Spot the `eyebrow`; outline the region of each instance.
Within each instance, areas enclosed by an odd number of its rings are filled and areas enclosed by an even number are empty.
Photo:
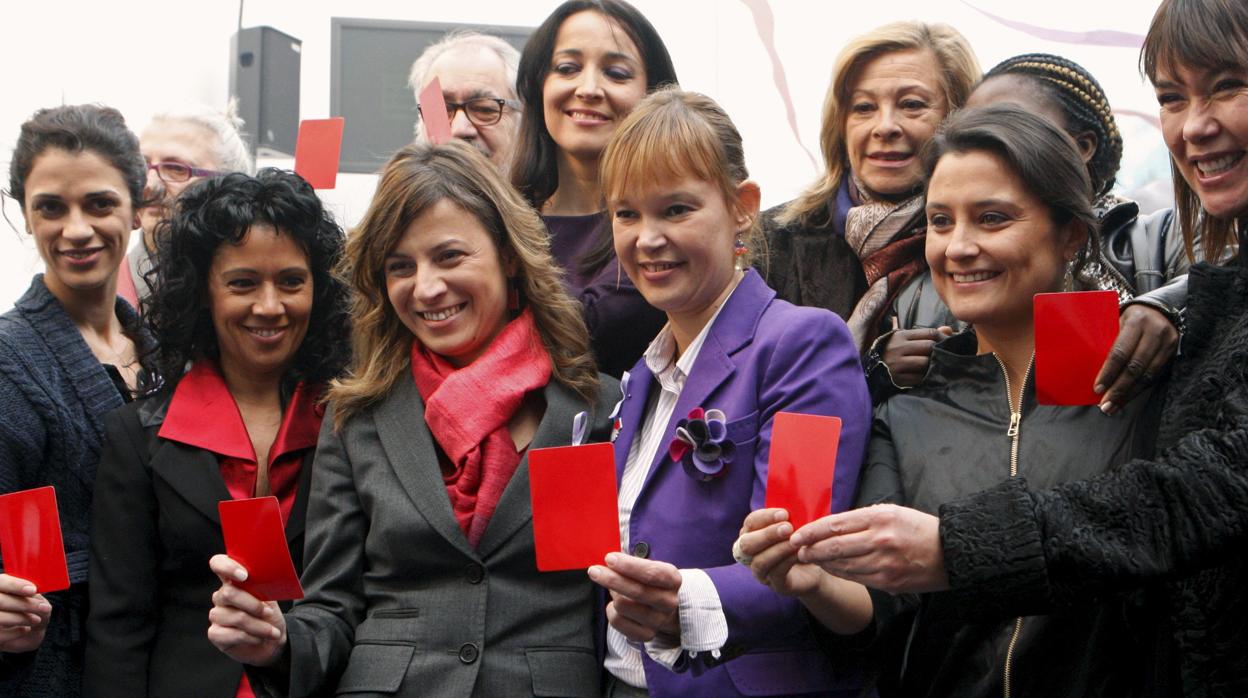
[[[609,51],[604,54],[604,58],[610,61],[622,61],[637,64],[638,60],[629,54],[616,51]],[[551,58],[564,54],[573,57],[581,58],[584,54],[583,49],[573,48],[566,48],[554,52]]]

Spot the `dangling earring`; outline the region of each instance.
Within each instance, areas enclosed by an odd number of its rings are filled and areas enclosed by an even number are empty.
[[[513,279],[509,281],[508,287],[507,306],[508,310],[514,313],[519,311],[521,306],[520,291],[518,281]]]
[[[740,235],[738,235],[735,240],[734,245],[735,269],[741,272],[744,268],[744,257],[748,251],[748,249]]]

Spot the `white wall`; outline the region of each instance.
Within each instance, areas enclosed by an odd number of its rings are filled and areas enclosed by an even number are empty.
[[[993,21],[975,8],[1021,22],[1075,32],[1106,30],[1145,34],[1156,0],[1054,0],[1026,5],[1007,0],[892,0],[888,2],[769,0],[775,19],[775,39],[795,108],[800,143],[790,128],[773,79],[773,71],[747,5],[738,0],[632,0],[655,25],[669,47],[683,87],[709,94],[723,105],[744,135],[749,169],[763,187],[764,205],[778,204],[794,196],[817,172],[808,152],[818,158],[819,111],[835,55],[846,39],[885,22],[907,18],[948,22],[968,36],[985,70],[1007,56],[1036,50],[1065,55],[1084,65],[1102,82],[1115,108],[1156,114],[1152,92],[1138,74],[1136,50],[1045,41]],[[0,12],[0,54],[7,69],[0,87],[0,159],[5,171],[20,125],[36,108],[64,103],[101,102],[120,109],[137,131],[155,113],[186,104],[223,104],[228,96],[229,40],[237,26],[239,7],[235,2],[168,0],[90,1],[9,3]],[[248,0],[243,9],[243,26],[270,25],[302,40],[301,118],[328,117],[331,16],[536,26],[557,3],[553,0],[479,0],[475,3],[420,0]],[[19,205],[8,199],[4,209],[12,228],[0,220],[0,310],[9,307],[25,288],[31,274],[41,266],[23,229]],[[1127,191],[1168,172],[1158,131],[1141,118],[1119,116],[1127,143],[1122,180]],[[339,187],[324,197],[346,226],[356,223],[376,185],[371,175],[339,175]]]

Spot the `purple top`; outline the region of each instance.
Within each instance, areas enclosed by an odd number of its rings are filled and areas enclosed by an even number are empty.
[[[600,234],[609,234],[609,230],[601,232],[598,227],[608,225],[602,212],[594,214],[577,216],[542,216],[551,237],[551,250],[556,262],[566,270],[565,284],[570,294],[582,304],[584,318],[589,330],[591,345],[600,371],[617,378],[640,358],[649,344],[666,322],[665,314],[649,305],[627,276],[621,270],[614,252],[607,262],[592,274],[583,274],[580,268],[580,260],[592,249]]]

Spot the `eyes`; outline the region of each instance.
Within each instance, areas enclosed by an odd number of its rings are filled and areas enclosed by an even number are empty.
[[[280,290],[292,293],[302,291],[310,279],[306,272],[287,272],[279,275],[276,281],[276,285]],[[260,276],[244,275],[227,279],[225,284],[228,289],[236,293],[247,293],[253,291],[261,285],[261,280]]]
[[[661,209],[661,216],[666,219],[672,220],[681,218],[697,210],[693,205],[685,203],[672,203]],[[626,208],[616,208],[613,215],[617,220],[628,221],[639,219],[641,215],[638,211]]]
[[[387,259],[383,267],[386,277],[399,278],[409,277],[414,274],[417,268],[416,260],[406,255],[396,255]],[[464,260],[468,255],[466,251],[456,248],[444,248],[436,252],[432,258],[432,263],[443,268],[452,268]]]
[[[929,109],[930,103],[926,100],[911,96],[902,98],[896,102],[897,109],[908,115],[919,115]],[[879,110],[879,104],[875,101],[864,99],[860,99],[851,103],[850,108],[851,113],[855,115],[869,115]]]
[[[1232,97],[1241,93],[1248,85],[1248,81],[1238,77],[1227,77],[1216,80],[1208,97],[1210,99]],[[1171,90],[1157,93],[1156,97],[1159,105],[1163,110],[1172,111],[1182,108],[1186,102],[1193,97],[1192,91],[1186,92],[1178,90]]]
[[[993,210],[988,210],[978,214],[975,220],[977,226],[990,230],[1002,228],[1011,222],[1013,218],[1005,213]],[[946,212],[940,211],[933,211],[928,213],[928,227],[931,232],[944,232],[950,230],[956,222],[953,216]]]
[[[606,77],[615,82],[627,82],[635,78],[635,72],[623,65],[617,64],[610,64],[603,68],[602,72]],[[551,72],[564,77],[572,77],[580,73],[585,68],[578,62],[564,60],[552,65]]]
[[[81,206],[87,215],[98,217],[105,217],[111,215],[121,204],[120,200],[111,196],[94,196],[88,198]],[[62,200],[55,198],[40,198],[32,203],[32,209],[44,219],[56,219],[66,214],[70,207]]]

